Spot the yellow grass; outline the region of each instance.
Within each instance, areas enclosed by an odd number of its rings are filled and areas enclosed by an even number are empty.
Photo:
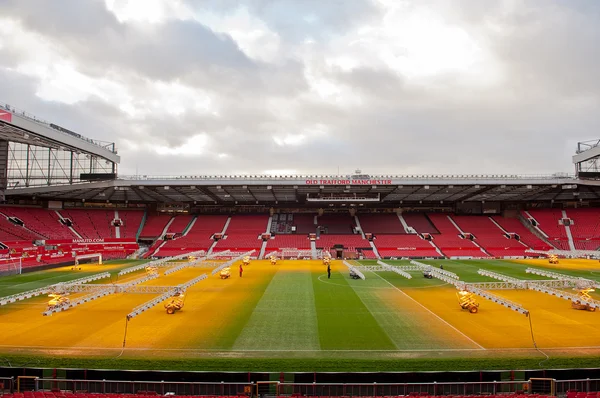
[[[596,270],[600,271],[600,261],[596,260],[578,259],[559,259],[559,264],[550,264],[547,259],[525,259],[521,260],[512,260],[512,261],[523,264],[548,268],[553,268],[559,270]]]
[[[145,284],[159,286],[174,286],[206,273],[209,277],[186,291],[184,310],[171,315],[167,314],[161,303],[128,322],[127,347],[143,351],[145,356],[167,355],[169,350],[206,349],[229,350],[235,342],[225,340],[226,330],[243,329],[243,315],[248,313],[251,300],[257,301],[272,277],[280,269],[292,271],[309,269],[315,273],[326,274],[326,267],[319,261],[280,261],[275,267],[267,261],[254,261],[244,268],[243,278],[238,277],[238,265],[233,265],[231,278],[223,281],[218,275],[210,276],[210,268],[187,268],[164,277],[165,268],[159,269],[160,277]],[[53,348],[92,349],[96,352],[108,349],[118,354],[123,342],[127,314],[136,306],[157,296],[146,294],[116,294],[99,299],[49,317],[42,316],[49,298],[40,297],[0,307],[0,322],[2,333],[1,350],[16,346],[49,350]],[[436,338],[462,340],[456,345],[462,348],[476,348],[461,333],[487,349],[532,348],[529,318],[480,297],[480,312],[472,315],[458,306],[454,287],[434,287],[429,288],[403,288],[404,292],[458,330],[458,332],[438,320],[428,324]],[[569,302],[535,291],[494,291],[530,310],[535,338],[540,348],[600,347],[600,314],[571,309]],[[378,290],[377,295],[381,300],[425,320],[430,318],[425,310],[393,288]],[[600,269],[600,262],[585,260],[561,260],[556,269]],[[85,264],[85,272],[101,272],[119,267],[119,264],[93,265]],[[550,267],[546,260],[527,260],[518,262],[538,266]],[[143,271],[123,277],[118,283],[137,278],[143,275]],[[332,269],[345,273],[347,269],[339,262],[332,262]],[[47,271],[69,270],[70,266]],[[72,299],[83,294],[75,294]]]
[[[243,305],[246,294],[253,286],[270,277],[278,267],[262,262],[255,262],[244,268],[243,278],[238,277],[237,266],[232,269],[232,277],[222,281],[218,275],[210,276],[210,269],[196,268],[187,268],[166,276],[162,275],[165,269],[160,269],[161,276],[143,285],[175,286],[205,273],[209,275],[208,279],[200,282],[187,291],[183,310],[173,315],[167,315],[162,304],[156,306],[128,322],[127,347],[136,348],[188,348],[192,345],[202,349],[202,342],[210,337],[219,334],[219,330],[232,322],[236,315],[236,308]],[[3,338],[0,346],[92,348],[121,348],[123,340],[127,314],[136,306],[157,296],[148,294],[113,294],[48,317],[41,316],[45,309],[48,297],[40,297],[0,307],[0,323],[3,327]],[[143,271],[120,278],[119,283],[143,276]],[[106,266],[88,265],[86,271],[100,271],[107,270]],[[74,299],[84,294],[73,294],[70,298]]]
[[[527,317],[483,298],[479,298],[480,307],[478,314],[472,314],[459,308],[455,294],[456,290],[453,286],[428,289],[405,289],[406,293],[417,300],[485,348],[529,348],[533,345],[529,322]],[[580,347],[600,346],[600,317],[598,313],[574,310],[569,301],[538,292],[532,291],[500,290],[492,292],[522,305],[530,311],[535,339],[539,348]]]

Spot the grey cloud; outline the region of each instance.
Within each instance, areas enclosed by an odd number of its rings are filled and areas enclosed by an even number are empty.
[[[304,73],[306,60],[299,55],[290,60],[270,64],[249,59],[229,36],[217,34],[195,22],[172,21],[155,28],[119,23],[99,2],[84,6],[74,0],[72,9],[62,15],[54,2],[0,2],[0,12],[22,20],[28,28],[45,36],[77,60],[79,71],[91,75],[117,79],[125,84],[138,101],[152,100],[148,85],[155,81],[177,82],[209,93],[218,107],[219,115],[191,112],[174,117],[165,110],[140,118],[130,118],[116,106],[94,97],[70,106],[42,101],[35,95],[39,82],[7,70],[15,65],[3,48],[0,61],[0,99],[93,138],[116,141],[121,148],[123,173],[133,173],[137,167],[141,174],[190,174],[239,172],[256,173],[269,169],[295,169],[306,173],[348,171],[360,166],[365,172],[399,173],[413,171],[436,173],[535,173],[571,170],[570,158],[575,140],[591,138],[600,129],[599,95],[598,9],[587,2],[528,3],[509,12],[496,2],[461,1],[444,6],[452,23],[463,24],[498,58],[507,76],[505,87],[462,87],[452,74],[440,75],[429,81],[435,89],[413,85],[408,79],[385,67],[365,66],[349,71],[321,66],[320,74],[362,99],[362,105],[346,107],[309,96]],[[283,46],[292,46],[304,37],[315,36],[324,40],[379,16],[378,10],[366,3],[264,1],[244,3],[251,13],[262,20],[284,38]],[[210,151],[193,156],[159,155],[145,147],[135,149],[119,144],[125,141],[177,147],[185,144],[191,136],[201,133],[209,135],[213,143]],[[278,146],[272,136],[306,134],[306,141],[296,146]],[[208,2],[213,11],[230,14],[240,2]],[[485,25],[492,20],[508,30],[496,32]],[[323,125],[328,133],[321,135],[307,134]],[[438,2],[428,1],[422,4],[442,5]],[[219,152],[231,155],[218,159]]]

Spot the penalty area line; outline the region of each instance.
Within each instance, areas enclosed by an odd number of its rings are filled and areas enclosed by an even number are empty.
[[[465,337],[469,341],[478,347],[482,350],[487,350],[468,336],[446,321],[425,306],[391,283],[387,280],[381,276],[376,273],[373,273],[376,275],[395,289],[421,307],[430,313],[439,320],[461,335]]]

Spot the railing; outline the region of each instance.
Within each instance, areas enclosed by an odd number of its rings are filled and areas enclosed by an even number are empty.
[[[5,103],[0,103],[0,108],[10,112],[14,115],[25,118],[35,123],[52,129],[66,136],[77,138],[110,151],[114,153],[117,153],[116,149],[111,149],[111,145],[114,148],[114,143],[100,141],[91,139],[78,134],[76,135],[69,134],[54,127],[53,124],[32,114]]]
[[[150,175],[120,175],[117,179],[126,180],[179,180],[183,179],[206,180],[271,180],[298,181],[328,179],[352,179],[351,176],[343,175],[279,175],[257,174],[255,175],[181,175],[177,176],[169,175],[162,176]],[[506,175],[502,174],[484,175],[447,175],[425,174],[399,175],[370,175],[372,180],[398,179],[405,180],[410,179],[429,180],[433,179],[452,180],[479,180],[483,179],[492,180],[554,180],[560,179],[568,180],[576,178],[576,175],[571,173],[556,173],[554,174],[532,174]]]
[[[575,379],[571,380],[557,380],[554,382],[555,386],[555,394],[559,396],[565,396],[569,391],[586,392],[595,392],[600,391],[600,379]]]
[[[306,396],[374,397],[379,396],[388,397],[392,396],[425,395],[435,396],[450,395],[490,395],[510,393],[529,390],[529,382],[523,381],[503,381],[499,382],[466,382],[460,383],[456,382],[424,383],[333,383],[329,384],[311,383],[281,383],[277,385],[277,395],[285,395],[300,394]]]
[[[168,393],[179,395],[233,396],[258,392],[258,396],[271,395],[298,395],[314,397],[367,397],[425,395],[433,396],[456,395],[491,395],[517,393],[553,394],[562,397],[570,391],[585,392],[600,391],[600,379],[575,379],[571,380],[535,379],[524,381],[455,382],[403,383],[310,383],[250,382],[246,383],[234,382],[182,382],[160,381],[130,381],[36,378],[27,386],[33,386],[35,391],[52,390],[93,393],[111,393],[130,394],[147,393],[164,395]],[[14,378],[0,378],[0,384],[4,382],[4,391],[13,391],[15,387]]]
[[[14,384],[15,386],[14,378],[10,377],[11,378],[5,377],[0,377],[0,395],[6,392],[7,393],[13,393],[14,391]]]
[[[244,393],[248,394],[256,392],[258,396],[279,396],[298,395],[316,397],[361,397],[426,395],[433,396],[456,395],[492,395],[531,391],[531,381],[469,382],[411,383],[304,383],[254,382],[243,383],[235,382],[181,382],[159,381],[125,381],[105,380],[53,379],[37,378],[34,383],[36,391],[49,390],[56,390],[91,393],[147,394],[147,393],[164,395],[168,393],[176,395],[236,396]],[[569,381],[564,383],[573,383],[581,381]],[[589,380],[588,385],[592,386]]]
[[[62,379],[55,379],[37,378],[35,384],[35,390],[57,390],[77,392],[95,393],[128,394],[148,393],[164,395],[168,393],[171,395],[198,395],[221,396],[236,396],[252,388],[252,383],[226,382],[182,382],[160,381],[128,381],[106,380]]]

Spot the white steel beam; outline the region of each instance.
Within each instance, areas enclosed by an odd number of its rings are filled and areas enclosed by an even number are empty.
[[[248,256],[256,251],[252,250],[245,253],[243,253],[236,257],[222,264],[218,267],[212,270],[211,275],[214,275],[221,271],[222,269],[232,265],[237,261],[242,259],[246,256]]]
[[[48,294],[52,292],[64,290],[66,286],[82,284],[106,278],[110,278],[110,273],[106,272],[80,278],[67,282],[63,282],[32,290],[0,298],[0,305],[4,305],[27,299],[41,295]]]

